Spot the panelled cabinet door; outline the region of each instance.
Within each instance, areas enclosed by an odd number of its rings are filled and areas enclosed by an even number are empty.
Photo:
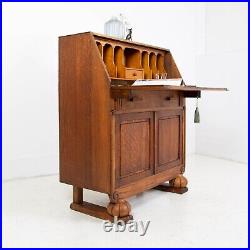
[[[183,137],[184,137],[183,132],[184,127],[183,126],[183,110],[172,110],[170,111],[160,111],[155,113],[155,141],[156,145],[155,150],[155,162],[156,170],[155,168],[156,173],[160,172],[179,165],[183,164],[183,144],[184,146]]]
[[[115,138],[116,143],[115,147],[116,179],[116,186],[118,187],[124,185],[153,174],[154,158],[153,160],[154,132],[154,121],[152,112],[145,112],[141,113],[136,113],[124,114],[116,115],[115,119],[116,123],[115,130]]]

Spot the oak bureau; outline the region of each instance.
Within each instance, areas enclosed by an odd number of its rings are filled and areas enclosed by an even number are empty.
[[[127,198],[152,188],[168,192],[172,192],[181,194],[187,191],[187,180],[183,175],[185,168],[185,98],[199,98],[202,90],[213,90],[222,91],[227,89],[221,88],[205,88],[185,85],[185,83],[179,86],[135,86],[131,85],[138,79],[154,79],[165,74],[170,79],[181,77],[170,50],[140,43],[118,39],[90,32],[59,37],[59,109],[60,161],[60,182],[73,185],[73,201],[71,205],[71,209],[103,219],[113,221],[115,216],[125,221],[132,219],[131,208]],[[106,207],[84,201],[83,189],[88,189],[107,194],[110,200]]]

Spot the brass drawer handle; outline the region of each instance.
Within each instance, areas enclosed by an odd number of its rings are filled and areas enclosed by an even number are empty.
[[[165,98],[165,100],[170,101],[171,99],[171,97],[169,96]]]
[[[134,71],[133,76],[137,76],[137,73],[135,72]]]
[[[130,91],[128,95],[128,99],[131,103],[132,101],[133,103],[134,97],[131,91]]]

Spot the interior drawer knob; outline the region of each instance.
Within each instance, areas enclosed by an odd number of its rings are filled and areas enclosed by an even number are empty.
[[[137,76],[137,73],[135,72],[134,71],[133,76]]]

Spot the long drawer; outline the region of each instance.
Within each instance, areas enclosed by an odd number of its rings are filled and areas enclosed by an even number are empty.
[[[129,92],[126,96],[116,96],[113,100],[111,109],[115,111],[122,110],[144,109],[167,108],[174,108],[181,107],[185,104],[181,103],[183,102],[183,98],[177,93],[179,92],[171,91],[140,91],[134,90]]]

